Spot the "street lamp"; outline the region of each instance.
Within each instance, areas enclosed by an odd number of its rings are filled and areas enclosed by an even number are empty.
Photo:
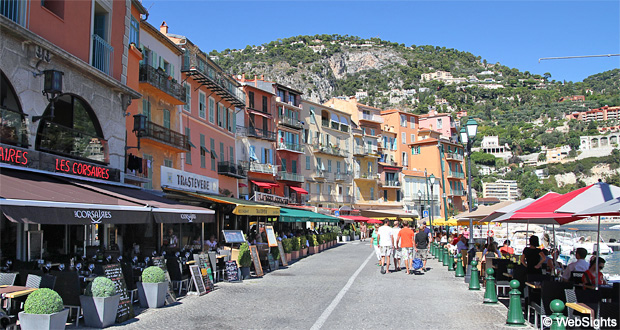
[[[418,193],[419,203],[419,208],[420,212],[419,213],[419,217],[422,218],[422,204],[421,202],[422,198],[422,194],[421,190],[418,190],[417,195]]]
[[[466,126],[461,128],[460,132],[461,142],[465,145],[466,149],[466,154],[468,161],[467,169],[468,171],[468,209],[471,213],[472,209],[471,180],[471,148],[474,139],[477,133],[478,124],[475,119],[471,118],[467,120]],[[470,251],[473,247],[473,221],[470,217],[469,222],[469,232],[470,234],[469,247]]]
[[[432,229],[433,224],[432,224],[434,213],[434,208],[433,203],[434,199],[433,190],[435,182],[435,178],[434,174],[431,174],[429,178],[430,186],[430,211],[429,215],[430,219],[430,225]]]
[[[43,118],[48,118],[52,121],[54,118],[55,102],[60,94],[62,94],[63,77],[64,73],[58,70],[46,70],[39,73],[34,73],[34,76],[44,75],[44,88],[42,93],[47,99],[50,104],[50,114],[46,116],[33,116],[32,121],[33,123]]]

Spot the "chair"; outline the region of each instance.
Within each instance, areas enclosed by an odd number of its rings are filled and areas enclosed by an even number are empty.
[[[507,267],[510,261],[506,259],[494,259],[495,272],[496,286],[498,296],[501,287],[502,291],[502,295],[503,294],[510,289],[509,283],[511,279],[503,274],[508,272]]]
[[[577,303],[577,299],[576,295],[575,290],[574,288],[570,289],[565,289],[565,295],[566,303]],[[567,308],[568,316],[569,319],[573,319],[574,317],[573,313],[573,309],[569,308]]]
[[[582,279],[584,272],[580,272],[574,271],[570,273],[572,274],[571,275],[569,281],[575,285],[581,285],[583,284]]]
[[[17,275],[17,273],[0,273],[0,285],[6,285],[10,286],[14,285]]]
[[[177,286],[179,291],[178,293],[179,297],[184,286],[186,293],[189,289],[189,276],[182,274],[181,267],[180,263],[176,257],[171,257],[166,259],[167,267],[173,287]]]
[[[137,297],[137,291],[138,291],[134,278],[134,274],[132,265],[128,263],[124,262],[122,262],[121,267],[124,279],[126,284],[126,288],[130,296],[130,300],[133,305],[134,301],[134,297],[136,297],[136,301],[138,301]]]
[[[42,277],[37,275],[32,274],[28,274],[27,277],[25,286],[31,288],[39,288],[42,280]]]
[[[600,318],[600,312],[601,292],[597,290],[593,290],[585,289],[577,288],[579,289],[574,290],[577,298],[577,302],[581,303],[590,304],[596,304],[596,308],[594,312],[594,318]]]
[[[54,290],[59,294],[63,301],[64,307],[70,309],[70,315],[73,310],[76,310],[75,319],[75,326],[79,327],[79,320],[81,316],[81,304],[79,296],[81,292],[79,275],[74,271],[53,271],[50,273],[56,277],[56,281]]]
[[[568,283],[559,282],[553,281],[543,281],[541,287],[540,300],[534,301],[533,299],[530,305],[534,311],[535,321],[535,327],[538,328],[538,320],[540,316],[540,320],[541,330],[543,327],[543,320],[546,315],[551,315],[550,304],[554,299],[558,299],[562,300],[566,299],[566,295],[565,290],[572,288],[572,284]],[[528,320],[529,318],[529,312],[528,314]]]
[[[39,288],[47,288],[53,290],[54,290],[56,281],[56,276],[51,275],[47,274],[44,274],[41,278]]]

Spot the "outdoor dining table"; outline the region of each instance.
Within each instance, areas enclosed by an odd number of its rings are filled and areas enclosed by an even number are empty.
[[[595,310],[586,304],[584,303],[566,303],[565,305],[566,307],[574,310],[579,313],[584,314],[589,314],[592,319],[594,316]]]
[[[524,284],[533,289],[540,289],[542,288],[542,284],[539,282],[524,282],[526,283]]]
[[[23,286],[10,286],[4,285],[0,287],[0,299],[3,303],[0,305],[4,305],[5,300],[6,301],[6,305],[9,310],[12,305],[12,299],[21,297],[26,296],[35,291],[39,289],[35,288],[31,288]]]

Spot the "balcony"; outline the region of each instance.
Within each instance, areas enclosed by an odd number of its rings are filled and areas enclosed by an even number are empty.
[[[255,138],[262,139],[270,141],[275,141],[277,140],[277,136],[276,132],[250,127],[237,126],[237,134],[241,136],[253,137]]]
[[[28,23],[29,5],[31,1],[0,1],[0,15],[4,16],[25,28],[28,28]]]
[[[186,95],[183,86],[172,80],[172,77],[167,74],[162,68],[158,69],[146,64],[141,64],[139,72],[139,79],[140,83],[147,83],[172,97],[169,101],[170,103],[179,105],[181,104],[185,104],[186,100]]]
[[[20,112],[6,108],[0,107],[0,142],[17,146],[28,147],[28,133],[26,123],[26,115]]]
[[[302,147],[300,144],[296,144],[287,142],[279,142],[281,143],[277,143],[277,147],[276,150],[282,150],[294,152],[301,153],[303,152]]]
[[[304,183],[304,177],[305,176],[294,173],[290,173],[285,171],[280,171],[279,170],[277,179],[281,181],[287,181],[300,182]]]
[[[185,152],[190,150],[190,145],[187,136],[177,132],[165,127],[161,126],[149,121],[147,124],[147,130],[142,138],[150,139],[159,142],[163,143],[167,145],[176,148],[180,152]]]
[[[372,157],[376,157],[376,158],[380,157],[379,153],[378,152],[378,148],[374,146],[360,147],[362,146],[355,146],[354,149],[354,155],[356,156],[360,156],[367,157],[365,156]]]
[[[297,129],[302,129],[303,127],[300,121],[291,117],[286,116],[282,116],[278,118],[280,124],[284,125]]]
[[[308,200],[309,202],[318,203],[351,203],[352,198],[350,197],[352,196],[335,196],[327,194],[320,194],[314,193],[316,194],[310,194]]]
[[[374,181],[379,179],[379,175],[375,172],[356,172],[354,178],[357,179],[368,180],[372,180]]]
[[[401,186],[401,182],[397,180],[382,180],[381,183],[382,187],[385,188],[400,188]]]
[[[240,164],[245,168],[247,172],[252,172],[259,173],[270,174],[274,176],[277,175],[278,170],[278,166],[276,165],[268,164],[264,164],[252,161],[250,162],[245,161],[241,161]]]
[[[449,171],[448,176],[450,178],[463,179],[465,178],[465,174],[461,172],[459,172]]]
[[[359,119],[361,120],[373,122],[378,123],[383,123],[384,121],[383,117],[373,114],[362,114],[362,115]]]
[[[465,196],[465,190],[451,189],[449,195],[450,196]]]
[[[445,153],[445,158],[448,160],[462,161],[464,158],[464,156],[460,154],[456,153]]]
[[[93,42],[92,65],[93,66],[108,75],[112,75],[113,61],[113,57],[114,49],[106,40],[95,34],[92,36]]]
[[[181,71],[191,77],[200,84],[203,85],[212,90],[219,96],[226,100],[237,107],[244,108],[246,99],[245,94],[232,80],[232,78],[228,77],[222,72],[218,70],[197,55],[186,52],[183,58]]]
[[[331,173],[330,173],[326,171],[317,171],[312,174],[312,175],[314,179],[321,179],[329,181],[331,181]]]
[[[334,176],[334,181],[351,181],[352,179],[352,174],[350,173],[335,173]]]
[[[218,162],[218,174],[224,175],[236,178],[246,178],[247,176],[245,168],[241,165],[237,164],[233,162],[225,161],[220,161],[222,162]]]
[[[38,132],[39,148],[41,150],[60,155],[89,161],[93,161],[104,164],[108,164],[109,160],[108,141],[97,136],[89,134],[45,120],[41,125],[46,125]]]
[[[341,157],[345,157],[345,159],[348,155],[348,152],[345,151],[338,147],[332,146],[325,146],[316,142],[312,144],[312,151],[316,153],[321,153],[334,156]]]

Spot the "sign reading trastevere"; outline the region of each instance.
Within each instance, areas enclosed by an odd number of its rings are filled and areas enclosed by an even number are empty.
[[[218,194],[218,190],[219,180],[196,174],[186,172],[163,166],[161,166],[161,185],[171,188],[175,188],[183,190],[188,190],[210,194]]]

